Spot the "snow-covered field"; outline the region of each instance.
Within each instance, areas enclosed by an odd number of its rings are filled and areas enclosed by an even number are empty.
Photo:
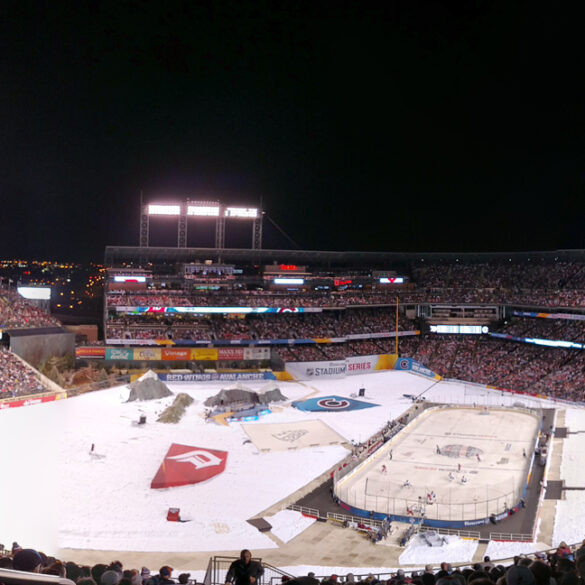
[[[8,544],[14,541],[50,552],[62,547],[130,551],[240,551],[243,542],[251,550],[274,548],[277,544],[246,522],[294,493],[348,454],[342,445],[321,445],[298,450],[262,452],[249,441],[239,422],[224,426],[204,421],[205,399],[216,394],[225,384],[209,383],[201,384],[168,384],[173,393],[187,392],[195,401],[178,424],[155,423],[158,414],[173,402],[173,397],[147,402],[125,402],[129,392],[124,386],[62,401],[0,411],[0,442],[2,448],[2,477],[0,481],[0,542]],[[418,394],[430,388],[424,396],[430,401],[474,404],[537,404],[537,399],[526,399],[452,382],[437,383],[406,372],[384,372],[369,375],[307,383],[280,383],[280,388],[288,401],[275,404],[272,413],[251,424],[280,423],[320,419],[349,441],[362,442],[410,407],[411,401],[402,394]],[[225,472],[207,481],[194,485],[157,490],[149,486],[172,442],[229,452]],[[585,492],[570,492],[567,501],[558,502],[554,536],[555,541],[579,542],[584,538]],[[332,395],[351,397],[363,386],[367,389],[365,399],[380,406],[346,412],[304,412],[290,406],[291,400]],[[565,440],[561,474],[569,485],[579,485],[585,434],[576,434]],[[273,533],[286,542],[307,528],[311,522],[288,510],[266,518],[273,526]],[[471,560],[476,543],[450,538],[449,544],[440,548],[440,560]],[[439,563],[429,556],[434,550],[412,544],[401,556],[400,563]],[[585,410],[567,409],[567,426],[572,430],[585,430]],[[167,523],[166,514],[168,507],[179,507],[185,523]],[[132,423],[144,413],[148,423],[139,427]],[[493,557],[500,555],[497,542],[487,552]],[[246,383],[250,389],[261,390],[262,383]],[[334,567],[321,568],[321,573],[336,572]],[[89,451],[93,443],[98,457],[91,457]],[[523,544],[524,553],[531,545]]]

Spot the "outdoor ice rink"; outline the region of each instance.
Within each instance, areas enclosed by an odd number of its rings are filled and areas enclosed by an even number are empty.
[[[486,407],[479,408],[446,406],[430,408],[423,412],[398,433],[373,455],[336,483],[335,494],[342,502],[359,509],[392,515],[418,517],[447,521],[469,521],[504,512],[506,508],[518,505],[528,478],[532,457],[538,438],[540,415],[527,410]]]

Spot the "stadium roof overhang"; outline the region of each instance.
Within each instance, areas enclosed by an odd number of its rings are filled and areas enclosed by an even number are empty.
[[[278,250],[262,249],[226,248],[224,249],[206,248],[108,246],[105,250],[105,266],[115,266],[122,262],[134,262],[142,265],[149,262],[187,262],[202,261],[210,259],[227,263],[240,263],[261,264],[286,263],[309,264],[313,266],[354,266],[383,267],[397,263],[432,262],[452,262],[459,261],[463,263],[489,262],[509,260],[517,262],[530,261],[541,261],[548,262],[577,260],[585,261],[585,250],[567,250],[520,252],[460,253],[416,253],[353,251]]]

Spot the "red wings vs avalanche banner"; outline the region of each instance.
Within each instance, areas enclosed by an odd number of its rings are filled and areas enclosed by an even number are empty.
[[[228,452],[198,447],[172,443],[157,473],[151,483],[151,488],[156,489],[174,487],[193,484],[208,480],[224,471],[227,459]]]

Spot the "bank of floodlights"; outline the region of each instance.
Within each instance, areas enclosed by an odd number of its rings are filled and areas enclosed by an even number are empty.
[[[144,204],[141,211],[140,232],[140,247],[149,247],[149,222],[151,216],[178,217],[178,248],[187,248],[187,234],[188,218],[197,220],[215,218],[215,247],[222,250],[225,246],[225,219],[253,220],[253,226],[252,249],[262,249],[262,212],[257,208],[249,208],[225,206],[218,202],[212,201],[195,201],[187,200],[179,204],[162,204],[152,203]]]

